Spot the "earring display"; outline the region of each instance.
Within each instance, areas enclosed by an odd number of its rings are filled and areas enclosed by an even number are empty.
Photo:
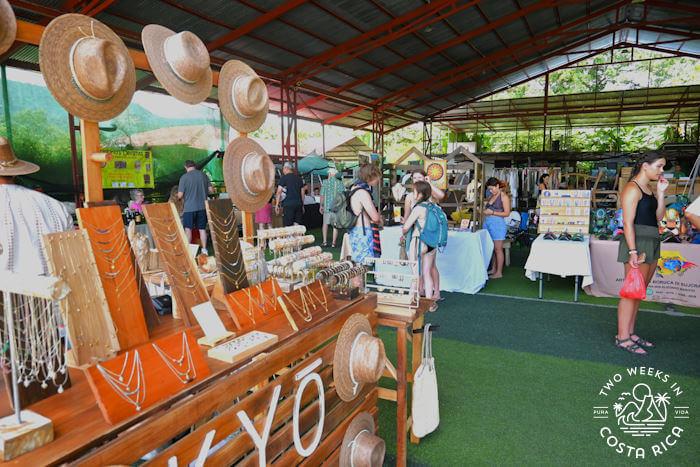
[[[184,232],[174,203],[145,204],[143,209],[155,244],[159,252],[164,269],[179,305],[184,310],[183,315],[185,323],[188,327],[195,323],[191,308],[202,303],[209,301],[209,296],[199,274],[198,269],[189,250]]]
[[[89,367],[85,372],[92,391],[103,415],[109,424],[115,424],[133,416],[164,399],[209,376],[210,370],[196,341],[189,331],[179,332],[132,349],[121,355]]]
[[[121,212],[118,206],[102,206],[104,207],[81,208],[76,210],[80,227],[87,232],[111,316],[117,331],[120,348],[129,348],[147,341],[149,336],[141,300],[141,280],[131,253],[131,249],[122,220]]]
[[[249,285],[241,248],[235,211],[231,199],[206,200],[208,219],[213,245],[219,268],[219,272],[224,294],[228,294],[240,289],[248,287]]]
[[[255,328],[261,323],[279,314],[281,310],[278,304],[277,298],[282,294],[282,290],[277,282],[274,278],[260,284],[236,291],[225,296],[228,303],[231,316],[239,330],[244,329]]]
[[[99,277],[103,277],[96,266],[87,231],[81,229],[72,231],[43,235],[43,246],[51,274],[63,280],[73,291],[59,305],[71,348],[66,351],[69,364],[73,366],[89,365],[113,357],[120,348],[119,334],[129,334],[129,322],[124,319],[129,317],[131,310],[124,310],[124,316],[120,316],[117,307],[111,315]],[[140,299],[136,290],[136,300]],[[116,281],[123,276],[118,275]]]
[[[408,260],[398,260],[383,258],[366,258],[366,262],[370,265],[374,265],[374,269],[368,267],[365,276],[365,289],[377,291],[377,304],[398,306],[412,310],[418,307],[419,303],[419,273],[418,261]],[[380,265],[387,266],[387,270],[377,271],[376,265]],[[383,284],[381,279],[390,280],[392,285]],[[405,270],[407,265],[410,272],[399,272]]]
[[[278,341],[278,335],[267,333],[255,330],[238,337],[218,346],[213,348],[208,351],[208,356],[232,364],[236,364],[260,353]]]

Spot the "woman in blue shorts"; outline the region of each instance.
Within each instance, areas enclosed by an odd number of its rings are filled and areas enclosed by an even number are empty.
[[[503,190],[505,183],[495,178],[491,177],[486,181],[486,187],[488,199],[484,213],[485,217],[484,226],[489,233],[494,243],[494,251],[489,272],[489,278],[493,279],[502,277],[502,273],[504,261],[503,242],[506,239],[507,227],[504,219],[509,216],[511,211],[510,204],[510,198]]]

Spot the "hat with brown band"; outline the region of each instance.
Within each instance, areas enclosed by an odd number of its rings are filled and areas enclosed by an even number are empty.
[[[12,45],[15,41],[17,29],[16,17],[12,8],[7,0],[0,0],[0,55],[4,54]]]
[[[40,170],[39,166],[33,163],[21,160],[16,157],[10,144],[5,138],[0,137],[0,176],[10,176],[25,175],[34,173]]]
[[[39,49],[40,68],[48,89],[60,105],[71,114],[81,119],[97,122],[114,118],[123,112],[130,103],[134,93],[136,76],[133,61],[124,43],[108,26],[88,16],[77,14],[66,14],[56,18],[49,23],[41,38]]]
[[[339,334],[334,354],[333,375],[337,393],[343,401],[351,401],[358,395],[364,384],[378,382],[384,368],[385,351],[383,343],[379,338],[373,336],[371,326],[367,318],[363,314],[355,313],[346,320]]]
[[[268,203],[275,187],[275,168],[273,162],[263,148],[249,137],[241,136],[230,142],[226,149],[223,161],[223,172],[225,185],[231,199],[238,209],[248,212],[254,212],[260,209]]]
[[[220,109],[225,119],[233,128],[242,133],[251,133],[257,130],[265,121],[269,107],[269,99],[266,85],[253,69],[246,64],[238,60],[229,60],[224,65],[219,73],[218,93]]]
[[[149,24],[142,29],[142,39],[145,52],[154,75],[163,87],[174,97],[188,104],[198,104],[210,96],[213,80],[209,52],[200,38],[193,33],[188,31],[177,33],[165,27],[154,24]]]
[[[358,414],[351,422],[346,431],[342,442],[339,463],[340,467],[371,467],[383,465],[386,447],[384,440],[375,434],[375,425],[374,420],[371,414],[365,411]]]

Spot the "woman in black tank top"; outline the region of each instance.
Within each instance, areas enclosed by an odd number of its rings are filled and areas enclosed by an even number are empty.
[[[636,163],[631,179],[625,186],[622,193],[622,206],[624,230],[624,237],[620,241],[617,261],[625,263],[625,277],[632,268],[639,268],[647,287],[655,272],[656,263],[660,255],[660,247],[658,221],[663,218],[665,209],[664,195],[669,183],[662,177],[665,158],[653,151],[646,151]],[[618,307],[618,332],[615,342],[616,346],[636,355],[647,355],[647,350],[655,347],[652,343],[635,334],[635,323],[641,300],[621,298]],[[651,181],[657,181],[655,197],[650,185]]]

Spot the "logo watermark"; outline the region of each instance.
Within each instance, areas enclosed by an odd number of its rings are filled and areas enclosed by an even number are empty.
[[[626,457],[635,458],[657,457],[662,455],[678,443],[681,438],[690,415],[690,406],[683,397],[683,391],[678,382],[672,380],[670,375],[660,370],[649,367],[631,367],[622,372],[617,373],[603,383],[599,390],[597,400],[593,407],[593,420],[600,423],[599,434],[605,445]]]

